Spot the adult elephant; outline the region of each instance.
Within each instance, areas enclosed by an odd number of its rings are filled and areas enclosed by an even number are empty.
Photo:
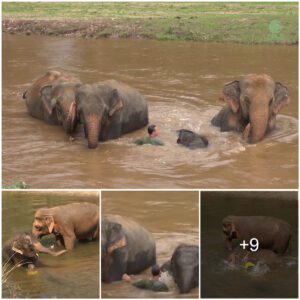
[[[39,239],[46,235],[54,234],[58,243],[63,247],[69,250],[73,249],[76,239],[81,240],[93,240],[99,238],[99,207],[95,204],[83,202],[84,203],[74,203],[48,208],[41,208],[36,211],[32,228],[32,232],[33,236]]]
[[[222,108],[220,112],[212,119],[211,123],[215,126],[220,127],[221,131],[228,131],[235,130],[243,133],[243,138],[251,143],[256,143],[262,140],[268,131],[272,130],[275,126],[276,116],[281,109],[289,103],[288,89],[279,82],[275,82],[271,77],[265,74],[250,74],[239,80],[234,81],[225,85],[220,99],[226,102],[226,106]]]
[[[27,266],[30,268],[36,267],[38,260],[38,252],[46,253],[54,256],[58,256],[66,252],[65,250],[61,250],[56,252],[43,246],[38,240],[28,233],[20,233],[15,235],[12,239],[5,243],[2,252],[3,262],[8,262],[17,265]]]
[[[96,148],[98,144],[98,140],[103,141],[117,138],[124,134],[128,133],[141,128],[148,124],[148,106],[143,96],[134,89],[123,83],[113,80],[110,80],[99,83],[90,85],[89,84],[85,84],[79,87],[76,98],[77,110],[85,131],[85,135],[88,140],[88,148]]]
[[[271,217],[261,216],[228,216],[222,220],[222,229],[223,231],[225,244],[228,250],[232,250],[231,241],[235,239],[241,244],[244,240],[248,245],[252,238],[256,238],[259,243],[259,249],[268,249],[278,254],[283,254],[288,253],[290,249],[292,232],[291,227],[288,223],[280,219]]]
[[[121,280],[124,274],[137,274],[156,263],[156,249],[155,242],[150,232],[137,223],[127,218],[116,215],[109,215],[104,217],[101,223],[101,258],[102,268],[101,272],[103,281],[108,283]]]
[[[172,255],[171,260],[165,263],[161,268],[162,271],[168,271],[172,276],[179,289],[180,293],[187,293],[193,288],[199,286],[199,246],[195,245],[190,245],[182,244],[177,247]]]
[[[75,102],[74,86],[80,84],[80,80],[73,75],[62,71],[51,70],[34,81],[32,85],[23,93],[23,99],[25,99],[26,106],[29,114],[34,117],[43,120],[52,125],[58,125],[62,124],[62,115],[66,115],[66,119],[72,120],[77,115],[73,113],[76,107]],[[64,93],[62,93],[62,88],[56,88],[59,86],[63,85],[66,84]],[[67,126],[66,121],[64,126]]]

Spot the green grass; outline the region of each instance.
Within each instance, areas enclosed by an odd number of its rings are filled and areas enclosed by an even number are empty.
[[[253,2],[227,3],[214,2],[188,3],[150,3],[145,2],[139,3],[45,3],[27,3],[23,2],[17,3],[2,3],[3,19],[53,20],[98,22],[103,24],[101,31],[94,33],[93,37],[103,37],[118,36],[122,38],[137,37],[151,38],[161,40],[188,40],[216,42],[263,43],[282,43],[293,44],[298,42],[298,2],[277,2],[273,3]]]
[[[23,181],[16,181],[16,182],[10,185],[4,186],[1,187],[4,189],[27,189],[30,187]]]

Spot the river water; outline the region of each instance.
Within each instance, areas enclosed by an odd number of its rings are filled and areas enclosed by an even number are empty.
[[[20,267],[13,271],[6,282],[2,286],[2,298],[99,298],[99,243],[96,241],[88,243],[77,243],[72,251],[64,254],[58,257],[53,257],[46,254],[39,254],[39,261],[42,265],[36,269],[39,272],[35,275],[28,274],[25,268]],[[35,211],[41,207],[52,207],[58,205],[67,204],[73,202],[90,202],[99,205],[99,198],[98,193],[81,194],[75,193],[29,192],[3,192],[2,205],[2,242],[4,243],[12,238],[15,233],[31,232],[32,223]],[[45,243],[51,246],[53,239],[46,239]]]
[[[182,243],[197,245],[199,244],[199,217],[198,192],[160,191],[145,191],[141,192],[137,191],[127,192],[127,191],[108,192],[102,192],[102,215],[111,214],[115,214],[130,218],[144,227],[153,234],[156,243],[157,263],[161,265],[171,258],[172,254],[177,246]],[[179,294],[174,282],[171,279],[167,281],[170,288],[170,292],[155,292],[140,290],[124,282],[118,282],[110,284],[102,283],[101,294],[103,298],[175,298],[179,297],[188,298],[198,298],[199,292],[199,288],[194,288],[187,294]],[[151,277],[149,269],[142,273],[134,276],[134,280]]]
[[[269,46],[226,44],[210,44],[190,42],[167,42],[144,40],[92,40],[51,37],[9,35],[3,34],[3,183],[8,185],[17,180],[24,181],[33,188],[296,188],[298,176],[298,100],[298,46]],[[165,147],[137,146],[132,143],[136,138],[146,135],[145,129],[128,134],[117,140],[101,143],[95,151],[87,149],[87,142],[83,136],[83,129],[79,128],[74,142],[70,142],[60,126],[51,126],[31,117],[27,114],[22,94],[34,79],[45,73],[49,69],[62,69],[78,75],[83,82],[91,83],[112,78],[122,81],[139,90],[149,103],[150,122],[159,126],[160,138],[165,141]],[[220,109],[222,104],[218,100],[218,96],[224,84],[246,74],[263,72],[269,74],[276,80],[288,86],[291,102],[279,115],[276,130],[261,143],[254,145],[243,144],[240,136],[233,132],[223,133],[210,125],[210,120]],[[209,148],[191,151],[176,144],[176,130],[181,128],[191,129],[207,136],[210,143]]]
[[[297,192],[201,192],[201,296],[205,298],[298,298],[298,199]],[[263,216],[269,216],[279,218],[289,223],[292,228],[292,250],[290,254],[282,258],[282,261],[277,266],[263,266],[252,272],[247,271],[243,268],[237,269],[230,268],[226,261],[229,255],[229,251],[224,246],[222,230],[222,219],[228,215]]]

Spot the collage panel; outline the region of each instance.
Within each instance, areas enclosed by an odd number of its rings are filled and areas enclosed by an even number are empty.
[[[3,128],[2,135],[3,145],[2,168],[4,188],[14,187],[19,181],[33,189],[136,189],[256,189],[298,189],[298,2],[250,3],[201,3],[140,3],[91,3],[79,2],[67,4],[58,2],[44,3],[3,3],[3,91],[2,96]],[[257,26],[254,34],[252,26],[247,26],[247,21]],[[27,16],[26,23],[21,17],[23,13]],[[134,30],[127,36],[129,28]]]
[[[101,199],[101,298],[108,298],[199,298],[199,193],[195,191],[103,191]]]
[[[3,191],[2,197],[2,298],[99,298],[99,214],[99,193],[87,191],[68,192],[58,191]]]
[[[201,193],[201,298],[298,298],[298,192],[294,191],[207,191]]]
[[[201,2],[106,2],[64,1],[14,2],[2,0],[2,134],[1,188],[2,236],[2,298],[130,299],[139,298],[214,298],[299,298],[299,94],[299,1],[293,2]]]

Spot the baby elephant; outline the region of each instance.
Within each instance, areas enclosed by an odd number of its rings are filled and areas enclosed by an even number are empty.
[[[199,246],[195,245],[190,245],[182,244],[177,247],[174,252],[170,261],[166,262],[161,268],[162,271],[168,271],[173,277],[175,282],[178,286],[181,293],[187,293],[193,288],[199,286]]]
[[[250,251],[245,249],[244,251],[241,247],[236,247],[229,256],[227,260],[230,264],[234,265],[243,266],[248,262],[250,262],[256,265],[260,263],[268,265],[268,266],[280,263],[281,261],[280,257],[277,254],[270,250],[266,249],[260,249],[255,252]]]
[[[32,233],[36,238],[40,238],[46,235],[54,234],[58,243],[63,247],[69,250],[73,249],[76,239],[80,240],[95,239],[99,238],[99,207],[95,204],[83,202],[85,203],[75,203],[49,208],[41,208],[36,211],[32,229]]]
[[[16,235],[9,241],[4,245],[2,253],[4,262],[9,262],[15,265],[19,266],[24,265],[31,269],[37,265],[38,257],[38,252],[43,252],[55,256],[65,253],[65,250],[63,250],[56,252],[44,247],[44,246],[28,233],[21,233]]]
[[[292,233],[291,232],[291,226],[284,221],[276,218],[263,216],[228,216],[222,220],[223,227],[223,231],[225,244],[228,249],[232,251],[231,241],[236,238],[240,244],[244,241],[249,244],[250,239],[255,238],[259,241],[259,249],[268,249],[278,254],[284,254],[290,251]]]
[[[190,149],[204,148],[208,146],[208,140],[205,136],[197,134],[192,131],[185,129],[181,129],[176,132],[178,132],[178,136],[177,143],[189,148]]]

